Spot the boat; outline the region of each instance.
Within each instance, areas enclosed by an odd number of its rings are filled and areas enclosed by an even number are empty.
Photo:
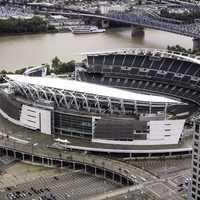
[[[101,33],[106,31],[106,29],[99,29],[98,27],[94,26],[78,26],[74,27],[71,27],[71,32],[74,34],[86,34],[97,33]]]

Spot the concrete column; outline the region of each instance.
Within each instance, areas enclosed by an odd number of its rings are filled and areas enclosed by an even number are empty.
[[[149,114],[153,113],[152,112],[152,105],[150,101],[149,108]]]
[[[75,162],[73,162],[73,170],[75,170]]]
[[[132,37],[139,36],[144,36],[144,28],[141,26],[132,26],[131,29],[132,27],[131,35]]]
[[[95,176],[97,176],[97,171],[95,166]]]
[[[63,168],[63,161],[61,159],[61,166],[59,167]]]
[[[22,155],[22,159],[24,162],[24,152]]]
[[[6,151],[6,156],[8,156],[8,149],[4,150]]]
[[[200,48],[200,38],[193,38],[193,50],[199,50]]]
[[[134,104],[134,108],[136,113],[138,113],[137,105],[137,101],[135,101]]]
[[[167,118],[167,111],[168,103],[165,103],[164,112],[164,117],[166,121]]]
[[[148,157],[150,158],[151,157],[151,153],[148,153]]]

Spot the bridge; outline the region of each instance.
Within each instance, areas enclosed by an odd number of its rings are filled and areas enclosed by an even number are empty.
[[[153,29],[164,31],[181,35],[189,37],[193,39],[193,49],[200,49],[200,20],[196,20],[192,23],[185,23],[184,21],[178,20],[162,17],[158,15],[153,7],[149,8],[150,7],[136,7],[129,11],[119,12],[121,11],[110,11],[106,14],[102,15],[103,14],[95,14],[88,11],[72,9],[65,7],[63,7],[56,5],[35,4],[27,4],[25,5],[33,9],[39,10],[43,13],[56,14],[54,15],[72,16],[86,18],[90,18],[95,19],[102,20],[102,25],[109,26],[109,22],[116,22],[131,25],[132,27],[132,36],[135,36],[139,34],[144,33],[144,28],[148,28]],[[192,11],[199,11],[200,7],[194,3],[190,2],[184,2],[177,0],[171,3],[174,6],[186,8]],[[20,5],[24,5],[23,3],[15,3],[13,4]],[[165,0],[165,3],[169,4],[168,0]]]
[[[144,28],[148,28],[153,29],[169,32],[185,36],[193,38],[193,49],[200,49],[200,22],[198,22],[187,24],[179,20],[170,19],[168,18],[164,18],[149,12],[147,12],[141,9],[134,10],[130,12],[118,12],[114,11],[109,13],[105,15],[88,13],[68,12],[50,11],[49,13],[51,14],[67,16],[71,16],[82,17],[99,19],[107,23],[103,23],[108,25],[110,21],[115,22],[131,25],[132,27],[132,36],[139,35],[137,34],[142,32]]]

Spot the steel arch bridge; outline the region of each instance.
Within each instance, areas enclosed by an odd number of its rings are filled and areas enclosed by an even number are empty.
[[[99,19],[109,21],[118,22],[135,26],[141,26],[139,27],[149,28],[153,29],[160,30],[177,34],[182,35],[196,39],[200,39],[200,24],[196,23],[186,24],[175,22],[175,20],[163,21],[161,17],[161,19],[157,18],[153,18],[145,14],[138,13],[134,12],[130,13],[120,12],[110,12],[110,13],[106,15],[88,14],[84,13],[68,12],[60,12],[50,11],[49,13],[51,14],[69,16],[85,17]]]

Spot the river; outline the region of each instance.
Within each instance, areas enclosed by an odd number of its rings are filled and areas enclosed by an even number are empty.
[[[114,28],[116,29],[111,29],[104,33],[97,34],[83,35],[74,35],[70,33],[42,34],[30,35],[6,36],[0,37],[0,70],[5,69],[9,71],[13,71],[20,68],[27,66],[31,66],[38,65],[44,63],[50,63],[53,57],[57,56],[64,61],[68,61],[72,59],[79,60],[84,57],[79,54],[87,52],[109,50],[124,48],[149,47],[147,48],[165,48],[169,45],[180,45],[186,48],[192,48],[192,39],[187,37],[161,31],[149,29],[145,29],[145,34],[143,38],[131,38],[131,32],[130,28]]]

